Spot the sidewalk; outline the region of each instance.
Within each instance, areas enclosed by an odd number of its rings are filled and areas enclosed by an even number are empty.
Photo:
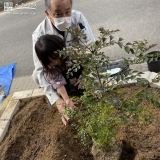
[[[31,76],[30,74],[30,76],[15,78],[13,80],[11,85],[10,92],[9,94],[13,94],[15,92],[23,91],[28,90],[32,90],[40,87],[39,86],[39,85],[34,82]]]

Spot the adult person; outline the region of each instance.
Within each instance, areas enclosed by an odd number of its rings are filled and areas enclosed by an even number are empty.
[[[90,27],[86,19],[81,12],[73,10],[72,7],[72,0],[45,0],[45,5],[46,9],[45,12],[46,16],[44,20],[40,23],[32,35],[33,47],[33,57],[35,69],[32,76],[33,76],[34,81],[35,81],[39,84],[41,88],[43,88],[46,95],[51,105],[55,104],[56,102],[56,105],[60,113],[64,113],[64,109],[63,105],[65,104],[71,108],[72,110],[75,106],[74,102],[73,104],[67,102],[69,102],[68,100],[64,101],[53,88],[46,80],[43,74],[43,67],[38,58],[35,52],[35,44],[39,38],[43,35],[49,34],[50,35],[57,35],[62,38],[65,42],[67,47],[71,44],[68,42],[75,39],[75,37],[66,31],[66,28],[69,28],[71,30],[83,30],[84,32],[87,36],[87,43],[93,42],[95,40]],[[64,121],[67,121],[67,117],[64,116]]]

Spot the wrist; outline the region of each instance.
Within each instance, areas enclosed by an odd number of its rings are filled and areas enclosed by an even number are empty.
[[[58,99],[56,102],[56,104],[60,104],[64,103],[64,100],[62,99]]]
[[[71,100],[68,98],[64,100],[65,102],[66,103]]]

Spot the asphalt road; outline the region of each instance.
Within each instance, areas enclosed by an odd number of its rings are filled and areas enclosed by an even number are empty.
[[[92,29],[94,35],[97,39],[98,35],[99,35],[98,28],[102,26],[107,29],[120,29],[120,32],[116,33],[116,38],[120,37],[124,38],[126,42],[130,41],[147,39],[150,44],[154,43],[158,44],[153,50],[160,50],[160,9],[160,0],[124,0],[73,0],[73,8],[82,12],[88,20]],[[32,41],[31,37],[32,33],[40,22],[45,18],[44,9],[44,0],[37,0],[32,2],[28,2],[28,4],[36,4],[36,10],[13,10],[11,15],[7,13],[1,12],[0,15],[0,67],[12,63],[17,62],[15,77],[19,77],[31,75],[34,68],[32,54]],[[105,53],[111,57],[111,58],[118,59],[122,57],[128,57],[128,54],[126,53],[117,46],[104,49]],[[26,14],[23,13],[26,12]]]

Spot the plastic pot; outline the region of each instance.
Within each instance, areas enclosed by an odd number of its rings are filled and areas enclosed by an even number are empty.
[[[153,52],[149,52],[148,55],[149,60],[152,60],[147,62],[148,68],[149,71],[158,73],[159,71],[160,73],[160,55],[157,60],[156,52],[157,53],[160,54],[160,51],[151,51]]]

